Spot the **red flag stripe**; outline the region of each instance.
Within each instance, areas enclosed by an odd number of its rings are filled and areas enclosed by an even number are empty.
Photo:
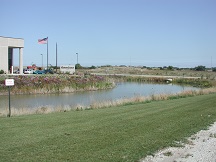
[[[38,38],[38,43],[41,44],[46,44],[48,39],[48,36],[47,38],[39,39]]]

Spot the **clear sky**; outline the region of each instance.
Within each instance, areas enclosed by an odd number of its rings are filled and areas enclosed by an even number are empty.
[[[43,54],[43,62],[46,66],[46,45],[37,44],[37,40],[48,36],[49,44],[49,63],[55,65],[56,58],[55,55],[56,41],[58,45],[58,65],[77,64],[77,52],[79,57],[79,63],[83,66],[100,65],[163,66],[192,67],[200,65],[208,67],[216,67],[216,0],[0,0],[0,36],[20,38],[23,38],[25,43],[24,54],[24,65],[30,65],[34,63],[40,67],[42,63],[42,58],[41,54]],[[15,59],[14,64],[18,66],[18,49],[14,50]]]

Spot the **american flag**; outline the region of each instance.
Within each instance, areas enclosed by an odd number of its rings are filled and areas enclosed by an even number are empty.
[[[38,43],[41,44],[47,44],[48,36],[47,38],[39,39],[38,38]]]

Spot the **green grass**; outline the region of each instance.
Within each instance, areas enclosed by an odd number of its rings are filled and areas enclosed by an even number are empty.
[[[205,95],[162,101],[156,101],[149,103],[145,103],[100,109],[87,110],[83,111],[75,111],[37,115],[21,116],[8,118],[4,117],[0,117],[0,161],[83,161],[93,162],[102,161],[137,161],[149,154],[151,154],[164,147],[176,145],[176,141],[181,141],[200,130],[205,129],[216,120],[216,94]]]

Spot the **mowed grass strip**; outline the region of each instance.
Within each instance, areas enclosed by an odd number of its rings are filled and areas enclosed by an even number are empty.
[[[205,129],[216,120],[216,94],[205,95],[164,101],[154,101],[150,103],[143,103],[109,108],[79,111],[75,111],[37,115],[22,116],[7,118],[0,118],[0,161],[83,161],[93,162],[102,161],[136,161],[165,147],[176,145],[175,141],[181,141],[200,130]]]

